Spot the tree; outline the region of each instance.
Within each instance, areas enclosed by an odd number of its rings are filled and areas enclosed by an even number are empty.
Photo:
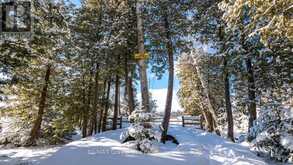
[[[113,118],[112,129],[115,130],[117,129],[117,121],[119,108],[119,104],[120,96],[119,97],[120,91],[120,82],[119,71],[117,71],[115,78],[115,100],[114,111]],[[117,66],[119,66],[120,62],[120,57],[118,56],[117,62]]]
[[[208,80],[209,79],[208,70],[207,66],[213,66],[211,65],[206,65],[206,54],[201,51],[196,52],[192,52],[195,54],[189,55],[187,54],[181,57],[179,61],[179,75],[180,83],[186,84],[190,84],[192,86],[187,85],[180,89],[179,93],[180,99],[187,99],[190,103],[190,100],[194,100],[192,105],[198,107],[194,110],[199,110],[202,115],[204,116],[207,130],[210,132],[217,131],[216,116],[214,109],[214,105],[212,105],[211,97],[209,96],[210,90],[212,90]],[[193,89],[193,91],[190,95],[186,92],[191,92],[188,89],[189,88]],[[186,91],[185,87],[187,87]]]
[[[147,69],[146,63],[144,59],[140,59],[142,60],[139,60],[139,64],[140,82],[141,82],[140,84],[142,99],[142,106],[145,111],[148,112],[150,111],[149,104],[149,95],[148,84],[147,73],[146,69]],[[143,5],[143,1],[141,0],[137,0],[136,5],[137,24],[138,42],[138,51],[140,55],[145,54],[144,41],[143,21],[142,14]]]
[[[228,128],[228,132],[227,133],[229,139],[234,142],[234,126],[232,109],[230,95],[230,91],[231,87],[230,82],[230,77],[228,63],[229,57],[230,57],[228,53],[224,51],[226,51],[227,50],[225,42],[227,41],[224,41],[221,51],[225,53],[225,55],[223,61],[223,73],[225,88],[225,101],[227,117]],[[225,36],[223,27],[220,27],[219,30],[219,35],[220,41],[221,41],[225,40]]]
[[[52,70],[52,66],[51,61],[56,59],[56,57],[59,52],[62,45],[57,39],[59,37],[62,41],[62,37],[66,34],[66,21],[61,12],[64,10],[64,5],[65,5],[62,1],[55,4],[50,2],[45,4],[35,3],[34,11],[35,16],[39,16],[37,20],[36,28],[36,32],[37,36],[33,39],[33,50],[38,54],[45,53],[44,58],[46,58],[44,65],[46,69],[45,74],[44,83],[42,88],[41,93],[38,110],[38,113],[33,125],[32,129],[30,133],[30,137],[27,142],[27,145],[33,145],[39,136],[40,131],[46,103],[48,89],[49,81]],[[63,30],[57,31],[51,31],[52,28],[58,28],[63,28]],[[46,16],[46,11],[50,14]],[[50,37],[54,35],[54,38]]]
[[[147,12],[146,23],[147,30],[146,30],[148,41],[151,42],[147,45],[150,52],[152,52],[151,63],[155,65],[152,66],[152,70],[160,78],[161,74],[165,72],[165,69],[168,70],[168,88],[166,98],[165,110],[164,117],[162,124],[163,131],[162,134],[162,142],[165,142],[168,130],[170,117],[172,108],[173,87],[174,81],[174,61],[177,55],[184,51],[188,51],[187,47],[189,44],[186,40],[182,39],[186,36],[188,29],[185,27],[190,23],[187,16],[185,14],[191,8],[190,1],[181,2],[175,1],[154,1],[147,4],[146,7]]]

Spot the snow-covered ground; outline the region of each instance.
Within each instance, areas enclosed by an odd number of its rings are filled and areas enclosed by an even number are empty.
[[[115,165],[119,164],[124,165],[204,165],[263,165],[268,164],[261,158],[256,156],[256,154],[250,151],[249,148],[238,144],[234,144],[216,135],[191,128],[184,128],[178,125],[172,125],[170,129],[170,134],[174,135],[181,144],[177,146],[171,143],[167,143],[166,145],[160,144],[160,152],[149,154],[143,154],[120,143],[119,138],[120,134],[124,130],[110,131],[91,137],[72,142],[62,147],[57,147],[41,149],[37,149],[33,148],[25,149],[24,148],[7,150],[0,149],[0,165],[92,165],[96,164],[107,165]]]
[[[5,149],[0,149],[0,165],[40,165],[42,160],[52,156],[52,154],[59,150],[61,147],[62,146],[56,147],[58,146],[53,146],[51,147],[41,147],[35,148],[37,147],[27,148]]]

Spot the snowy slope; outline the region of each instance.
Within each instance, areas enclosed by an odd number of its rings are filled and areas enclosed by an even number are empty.
[[[119,137],[122,130],[110,131],[91,137],[70,143],[61,148],[51,156],[42,160],[35,161],[31,164],[50,165],[92,165],[96,164],[105,165],[171,165],[216,165],[220,164],[229,165],[264,165],[266,164],[262,159],[258,157],[247,148],[240,145],[231,143],[216,135],[207,133],[200,130],[196,130],[191,128],[184,128],[180,126],[173,125],[170,129],[170,133],[175,136],[181,144],[177,146],[168,142],[166,145],[160,144],[160,152],[151,154],[143,154],[137,151],[128,148],[119,142]],[[0,165],[1,164],[1,157],[0,159]]]

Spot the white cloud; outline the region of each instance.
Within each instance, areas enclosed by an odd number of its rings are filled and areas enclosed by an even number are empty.
[[[150,91],[152,94],[152,98],[155,100],[158,107],[157,110],[159,112],[164,112],[165,108],[167,92],[167,88],[163,88],[161,89],[150,89]],[[180,106],[178,98],[176,92],[177,94],[177,90],[173,90],[172,108],[172,112],[181,111],[182,111],[182,107]],[[140,93],[138,93],[138,98],[140,102],[141,99],[141,97]]]

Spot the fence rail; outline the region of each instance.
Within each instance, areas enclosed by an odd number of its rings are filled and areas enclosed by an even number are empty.
[[[196,116],[181,116],[181,118],[179,117],[175,118],[171,118],[169,122],[169,123],[173,124],[177,124],[181,123],[183,128],[184,127],[190,125],[198,125],[198,126],[202,124],[201,121],[200,117]],[[124,119],[126,118],[121,116],[117,118],[117,128],[123,129],[123,123],[129,123],[129,121]],[[113,117],[109,117],[107,121],[107,125],[110,130],[112,128],[112,124],[114,119]],[[153,123],[162,123],[163,121],[163,117],[157,117],[153,118]]]
[[[122,124],[123,120],[122,116],[121,116],[117,118],[117,124],[118,128],[122,129]],[[107,117],[107,126],[108,124],[111,128],[114,118],[113,117],[109,117],[108,119]]]
[[[197,116],[193,117],[187,116],[182,116],[182,126],[184,127],[188,125],[202,125],[202,123],[200,119],[201,118]]]

